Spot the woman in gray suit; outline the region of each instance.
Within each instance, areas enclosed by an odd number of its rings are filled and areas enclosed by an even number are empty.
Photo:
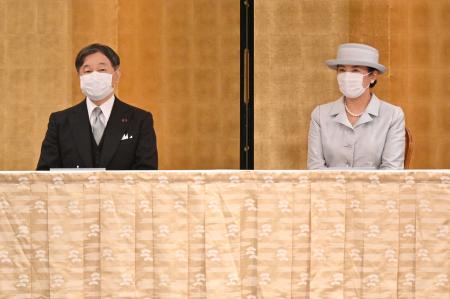
[[[339,88],[343,95],[336,101],[318,106],[312,111],[308,142],[308,169],[343,168],[392,169],[403,169],[404,165],[405,137],[405,128],[404,115],[402,109],[377,98],[372,89],[376,85],[378,76],[385,72],[386,68],[378,62],[379,55],[377,49],[363,44],[348,43],[340,45],[338,49],[337,58],[325,62],[329,67],[336,70]]]

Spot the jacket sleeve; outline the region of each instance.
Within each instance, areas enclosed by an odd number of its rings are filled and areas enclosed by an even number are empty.
[[[307,169],[317,169],[326,168],[326,165],[323,153],[323,148],[322,143],[320,121],[320,107],[316,107],[313,111],[311,115],[311,119],[308,138],[308,152]]]
[[[389,128],[386,139],[385,145],[383,150],[381,162],[380,169],[404,169],[405,142],[405,125],[404,114],[401,108],[397,107],[397,108],[393,114],[391,126]]]
[[[135,160],[131,170],[158,170],[158,156],[157,149],[156,136],[155,131],[153,125],[153,119],[151,113],[146,112],[144,117],[140,125],[140,132],[136,150]]]
[[[51,168],[58,168],[62,167],[59,145],[58,128],[54,113],[52,113],[49,119],[48,128],[44,139],[42,143],[41,151],[39,160],[37,165],[36,170],[48,170]]]

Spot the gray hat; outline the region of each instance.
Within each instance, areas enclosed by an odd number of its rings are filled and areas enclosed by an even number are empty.
[[[380,73],[384,73],[386,71],[386,67],[378,63],[379,57],[378,50],[370,46],[364,44],[352,43],[347,43],[339,46],[336,59],[327,60],[326,63],[331,69],[336,69],[338,65],[355,65],[371,67],[377,69]]]

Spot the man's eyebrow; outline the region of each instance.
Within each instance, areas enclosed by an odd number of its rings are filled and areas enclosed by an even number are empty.
[[[104,62],[101,62],[97,65],[103,65],[101,66],[106,65],[108,64]],[[86,64],[85,64],[81,66],[84,67],[82,68],[87,67],[92,65]]]

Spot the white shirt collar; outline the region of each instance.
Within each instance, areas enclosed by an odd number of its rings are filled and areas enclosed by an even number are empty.
[[[115,98],[114,93],[108,100],[101,105],[99,106],[95,105],[88,97],[86,100],[88,115],[89,119],[91,120],[92,111],[93,111],[95,107],[100,107],[105,118],[105,125],[106,125],[108,121],[111,114]]]

